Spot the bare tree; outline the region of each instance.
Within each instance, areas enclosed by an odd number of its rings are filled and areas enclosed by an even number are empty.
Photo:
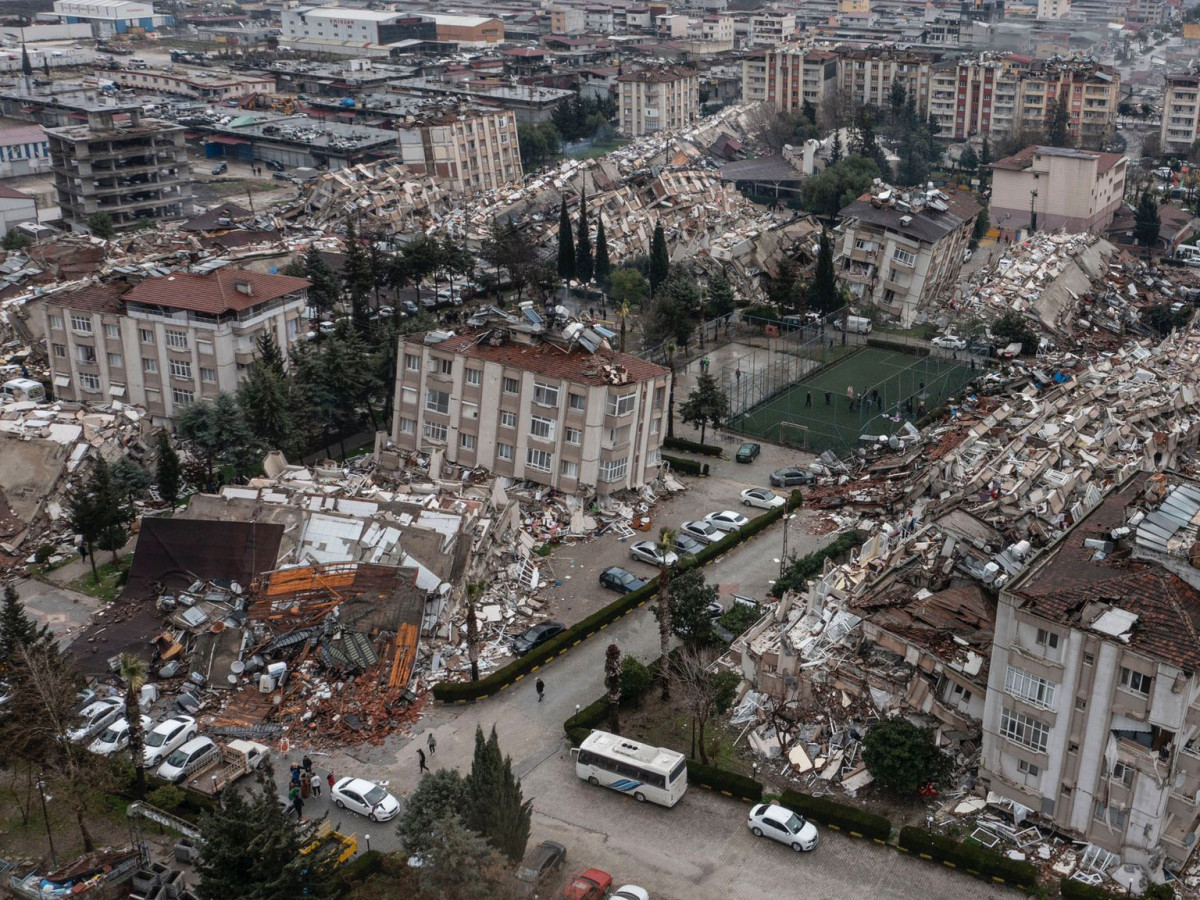
[[[697,745],[701,762],[707,766],[709,762],[705,741],[705,728],[711,716],[726,713],[733,703],[740,680],[740,674],[728,670],[712,671],[711,667],[717,656],[717,652],[709,648],[684,649],[663,668],[669,671],[677,693],[677,704],[692,717],[692,757],[696,757]]]
[[[468,652],[471,670],[471,681],[479,681],[478,657],[479,651],[478,645],[479,641],[477,611],[476,607],[479,597],[483,594],[484,586],[481,582],[469,582],[466,587],[466,596],[467,612],[466,617]]]
[[[613,733],[620,734],[619,707],[622,686],[621,681],[621,653],[619,648],[615,643],[609,645],[606,652],[605,669],[605,682],[607,693],[609,710],[610,728]]]
[[[147,680],[147,666],[138,655],[126,652],[121,654],[119,659],[120,675],[125,685],[126,720],[128,726],[129,740],[128,745],[137,777],[136,790],[138,798],[144,796],[146,784],[145,779],[144,739],[139,701],[139,692]]]
[[[657,547],[662,561],[658,582],[658,600],[661,660],[660,676],[662,692],[660,697],[664,701],[669,700],[671,679],[668,670],[668,655],[670,647],[671,623],[669,600],[670,568],[666,563],[668,553],[672,553],[676,534],[675,530],[664,528],[660,531],[660,536]]]

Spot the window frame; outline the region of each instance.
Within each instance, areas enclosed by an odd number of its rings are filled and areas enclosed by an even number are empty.
[[[451,395],[449,391],[441,391],[433,387],[427,387],[424,409],[428,412],[443,415],[448,415]],[[445,397],[444,404],[435,401],[435,397]]]

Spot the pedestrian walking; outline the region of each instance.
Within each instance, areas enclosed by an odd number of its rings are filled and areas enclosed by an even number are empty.
[[[300,784],[300,766],[294,763],[290,767],[290,782],[292,786],[298,789]]]
[[[81,543],[78,548],[79,553],[82,561],[86,561],[87,557],[87,549],[85,544]]]
[[[305,773],[306,773],[311,777],[313,770],[313,765],[311,760],[306,754],[302,759],[301,765]]]
[[[335,776],[333,770],[329,770],[327,778],[327,783],[330,790],[332,790],[334,786],[335,782]]]
[[[831,405],[831,395],[832,397],[831,391],[826,390],[825,393],[825,404],[827,407]]]
[[[544,698],[545,685],[542,679],[538,678],[535,683],[535,687],[538,697],[538,701],[541,702]]]
[[[735,371],[735,377],[738,384],[740,385],[741,371],[739,366]]]
[[[854,400],[855,396],[853,387],[852,385],[848,385],[846,392],[849,402],[849,407],[852,412],[854,408]]]
[[[429,771],[427,766],[425,753],[420,749],[418,747],[417,752],[419,759],[419,772],[425,772]]]
[[[427,744],[429,749],[430,755],[435,755],[436,751],[436,739],[432,732],[428,736]]]
[[[805,407],[812,407],[812,395],[810,390],[806,394],[806,400]]]

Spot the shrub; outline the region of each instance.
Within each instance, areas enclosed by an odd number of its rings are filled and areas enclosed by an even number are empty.
[[[864,837],[885,842],[890,838],[892,824],[886,817],[861,809],[821,797],[816,797],[787,789],[781,795],[781,804],[817,823]]]
[[[339,874],[345,882],[352,884],[364,881],[370,876],[384,871],[384,858],[382,852],[375,850],[369,850],[348,861],[340,869]]]
[[[866,342],[869,347],[884,349],[917,356],[929,356],[931,352],[930,348],[917,344],[911,344],[900,341],[874,337],[869,337]]]
[[[899,848],[966,870],[970,874],[1030,889],[1037,885],[1037,870],[1030,862],[1013,860],[973,842],[959,842],[947,837],[931,833],[919,828],[909,826],[901,829],[899,837]]]
[[[865,540],[865,535],[857,531],[851,531],[842,535],[826,547],[794,561],[774,584],[771,589],[772,596],[782,596],[788,589],[803,590],[808,579],[821,572],[826,559],[838,560]]]
[[[735,603],[720,617],[719,624],[735,636],[742,634],[761,617],[762,611],[739,603]]]
[[[1064,900],[1117,900],[1122,897],[1128,897],[1125,893],[1118,894],[1105,890],[1101,887],[1089,885],[1070,879],[1062,879],[1060,883],[1060,893]],[[1172,900],[1176,895],[1174,890],[1168,883],[1159,885],[1151,885],[1141,896],[1143,900]]]
[[[653,678],[649,668],[630,655],[625,655],[622,660],[621,667],[621,677],[622,705],[639,706],[643,697],[652,688]]]
[[[45,566],[54,554],[56,547],[52,544],[43,544],[35,551],[35,561],[38,565]]]
[[[708,464],[699,462],[685,458],[662,454],[661,458],[670,465],[672,470],[689,475],[698,476],[703,476],[708,474],[709,468]]]
[[[754,779],[711,766],[688,760],[687,764],[688,778],[691,784],[707,787],[726,793],[737,798],[757,803],[762,799],[763,785]]]
[[[931,729],[919,727],[900,715],[880,720],[872,725],[864,741],[862,758],[877,784],[901,795],[915,795],[924,784],[939,780],[947,770],[949,758],[938,749]]]
[[[666,438],[663,443],[663,448],[683,452],[688,452],[717,457],[722,455],[723,451],[721,447],[697,442],[680,438]]]
[[[182,804],[186,796],[183,790],[172,784],[165,784],[149,792],[147,796],[148,803],[167,812],[174,811]]]

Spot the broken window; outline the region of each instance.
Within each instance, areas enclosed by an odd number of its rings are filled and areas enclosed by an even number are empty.
[[[448,392],[428,388],[426,398],[426,410],[442,414],[448,413],[449,400],[450,396]]]
[[[1120,762],[1115,762],[1112,768],[1111,777],[1126,787],[1131,786],[1134,770],[1133,766]]]
[[[1132,692],[1148,696],[1151,690],[1153,677],[1124,667],[1120,668],[1120,683],[1122,687]]]
[[[96,362],[96,354],[94,348],[88,345],[77,345],[77,360],[82,363],[93,364]]]
[[[444,423],[429,422],[424,423],[424,435],[426,439],[438,442],[445,443],[447,436],[447,427]]]
[[[1057,650],[1059,646],[1059,634],[1040,628],[1036,629],[1035,645],[1041,649],[1044,655],[1057,658]]]
[[[530,422],[530,434],[535,437],[546,440],[553,440],[555,432],[555,421],[550,419],[537,416],[532,416]]]
[[[548,385],[535,382],[534,400],[538,405],[557,409],[559,397],[559,387]]]
[[[1038,752],[1045,752],[1048,742],[1049,729],[1047,725],[1023,714],[1004,707],[1002,711],[1001,732],[1003,736]]]

